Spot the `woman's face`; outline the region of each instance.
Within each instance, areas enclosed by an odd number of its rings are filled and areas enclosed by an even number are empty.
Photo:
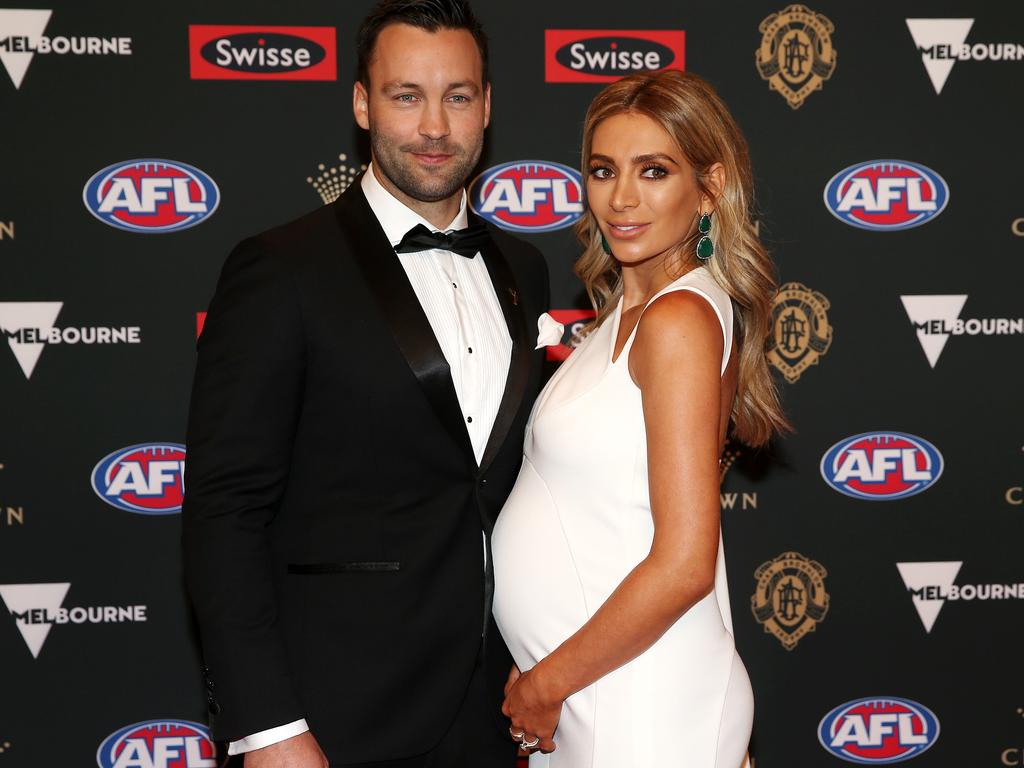
[[[649,117],[634,113],[621,113],[600,121],[594,132],[586,184],[588,204],[616,259],[623,264],[635,264],[666,254],[691,232],[701,204],[703,213],[711,209],[699,191],[694,172],[668,132]]]

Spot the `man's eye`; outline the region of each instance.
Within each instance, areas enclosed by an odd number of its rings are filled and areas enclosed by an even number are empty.
[[[457,94],[450,97],[453,102],[458,103],[468,103],[469,101],[468,97],[460,94]]]
[[[411,94],[401,94],[395,98],[398,100],[407,103],[415,100],[415,96]]]

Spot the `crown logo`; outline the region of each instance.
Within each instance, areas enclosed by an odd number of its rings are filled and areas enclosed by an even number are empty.
[[[720,483],[724,481],[727,473],[736,460],[743,453],[738,448],[731,445],[731,438],[726,438],[725,446],[720,461]]]
[[[347,154],[342,153],[338,155],[339,164],[329,167],[324,162],[317,165],[319,176],[308,176],[306,180],[320,196],[325,204],[333,203],[355,180],[358,175],[367,169],[367,164],[356,165],[354,161],[349,161]]]

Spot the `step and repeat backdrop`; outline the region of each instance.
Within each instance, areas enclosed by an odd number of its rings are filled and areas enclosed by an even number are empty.
[[[603,84],[642,68],[699,72],[717,87],[749,137],[757,181],[759,232],[777,260],[780,277],[770,358],[796,431],[766,452],[728,444],[721,500],[736,641],[753,680],[757,710],[751,753],[757,768],[818,768],[849,763],[981,768],[1024,765],[1024,416],[1020,405],[1024,367],[1024,148],[1024,6],[1015,3],[900,0],[871,4],[817,0],[810,6],[763,0],[727,3],[477,1],[492,42],[493,122],[470,196],[477,213],[539,246],[551,266],[553,314],[567,326],[563,345],[548,348],[552,367],[565,357],[591,313],[570,268],[579,251],[570,226],[581,215],[580,130],[587,105]],[[0,624],[0,768],[212,768],[219,762],[205,727],[206,694],[181,576],[179,512],[187,465],[184,431],[196,341],[221,263],[235,241],[334,200],[366,166],[368,145],[350,117],[355,31],[370,2],[63,2],[41,8],[0,10]]]

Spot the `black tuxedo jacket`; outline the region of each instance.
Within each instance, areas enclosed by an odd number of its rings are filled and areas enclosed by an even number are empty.
[[[431,750],[453,721],[480,652],[493,680],[495,727],[500,727],[501,687],[511,662],[490,615],[491,565],[485,566],[481,529],[489,534],[520,468],[524,427],[540,384],[543,350],[534,351],[538,317],[549,306],[547,269],[538,250],[490,226],[493,244],[482,251],[514,348],[501,406],[480,466],[476,462],[445,358],[407,277],[357,182],[336,203],[239,244],[224,265],[199,343],[187,435],[188,469],[182,519],[186,583],[198,620],[214,739],[233,740],[304,717],[332,764],[401,758]]]

